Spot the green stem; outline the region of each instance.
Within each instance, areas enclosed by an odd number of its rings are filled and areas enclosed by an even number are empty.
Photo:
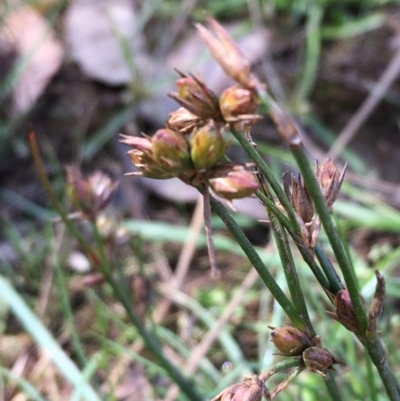
[[[287,218],[267,196],[260,191],[256,191],[256,195],[269,211],[269,212],[274,214],[282,225],[284,226],[294,241],[302,256],[304,260],[310,268],[316,278],[322,287],[332,292],[332,289],[330,284],[326,277],[325,278],[320,268],[315,261],[314,257],[311,251],[305,247],[299,235],[295,231]]]
[[[352,301],[353,308],[360,326],[361,333],[365,333],[367,328],[367,317],[358,288],[358,284],[352,268],[349,263],[348,259],[339,235],[334,225],[328,209],[313,172],[310,167],[308,158],[306,156],[301,145],[292,143],[290,147],[302,174],[306,185],[322,224],[328,237],[339,266],[341,270]]]
[[[336,228],[334,225],[316,179],[310,167],[308,158],[306,156],[302,146],[302,140],[296,127],[288,116],[280,107],[269,95],[260,84],[256,88],[259,99],[263,103],[274,122],[281,136],[290,148],[300,170],[319,217],[327,235],[339,266],[341,270],[348,290],[350,295],[354,311],[360,326],[361,332],[365,335],[368,323],[366,314],[358,288],[356,278]],[[382,345],[374,332],[367,339],[366,346],[372,360],[378,371],[389,396],[392,401],[399,401],[399,385],[395,379],[394,376],[387,363],[384,350]]]
[[[330,394],[332,401],[342,401],[342,398],[340,393],[332,371],[328,372],[327,373],[327,377],[324,381],[325,385],[327,388],[329,394]]]
[[[313,337],[316,334],[311,323],[303,294],[295,266],[292,254],[290,249],[286,232],[274,214],[270,213],[269,214],[270,221],[277,247],[284,271],[293,304],[298,311],[306,327],[306,333],[309,337]]]
[[[385,387],[387,393],[391,401],[400,401],[400,395],[399,384],[394,375],[387,362],[386,355],[385,351],[376,331],[372,333],[368,333],[366,337],[366,346],[371,359],[376,367],[383,383]]]
[[[264,282],[276,300],[283,309],[294,325],[300,329],[304,327],[304,324],[301,317],[297,311],[276,282],[271,274],[266,267],[246,236],[222,204],[211,196],[210,199],[210,203],[212,208],[219,216],[235,239],[245,253],[249,260],[257,271]]]
[[[296,232],[300,233],[300,229],[297,222],[293,209],[290,203],[279,182],[277,181],[269,167],[258,152],[242,133],[232,128],[230,130],[232,134],[247,153],[251,159],[257,166],[260,172],[264,177],[276,194],[280,202],[286,211],[292,224],[296,231]]]
[[[101,265],[102,272],[111,286],[116,296],[124,307],[130,320],[136,328],[146,345],[161,365],[175,382],[188,397],[191,401],[202,401],[202,397],[194,390],[193,386],[169,360],[165,356],[160,345],[150,331],[145,328],[132,308],[131,302],[126,293],[114,280],[111,274],[105,254],[100,234],[96,226],[95,222],[91,221],[94,232],[98,249],[100,253]],[[36,167],[38,171],[40,179],[53,206],[57,211],[68,228],[88,255],[92,254],[91,250],[89,245],[81,234],[75,227],[68,217],[64,209],[56,197],[45,172],[44,167],[36,141],[34,133],[32,131],[29,138]]]
[[[338,292],[344,288],[331,262],[324,251],[320,244],[317,244],[314,250],[317,258],[330,284],[330,291],[334,296]]]
[[[39,178],[47,196],[48,196],[53,207],[57,212],[68,229],[78,242],[83,251],[88,255],[92,253],[89,245],[79,230],[75,226],[70,219],[62,204],[58,200],[56,195],[52,188],[51,184],[47,176],[37,143],[35,133],[31,130],[29,134],[29,140],[33,158],[37,172],[38,172]]]
[[[202,401],[202,397],[195,391],[193,384],[182,375],[178,368],[171,363],[164,354],[159,343],[150,331],[145,327],[140,319],[132,308],[132,301],[124,287],[115,281],[111,274],[110,267],[106,259],[102,242],[101,236],[94,222],[92,222],[92,225],[94,232],[98,250],[99,248],[101,259],[101,270],[112,289],[114,294],[124,307],[127,313],[129,319],[136,329],[149,350],[172,379],[180,388],[185,395],[192,401]]]
[[[292,357],[278,363],[274,365],[269,369],[260,374],[259,376],[261,380],[265,381],[267,380],[275,374],[280,372],[284,370],[296,367],[302,367],[305,365],[300,357]]]

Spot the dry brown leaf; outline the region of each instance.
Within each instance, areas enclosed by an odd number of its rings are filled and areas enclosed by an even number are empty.
[[[53,76],[58,70],[61,64],[63,56],[63,48],[61,44],[55,37],[46,20],[38,13],[28,7],[24,7],[15,12],[10,13],[3,21],[3,25],[0,31],[0,40],[3,44],[2,48],[6,48],[21,57],[27,57],[29,61],[14,89],[12,98],[13,102],[13,112],[17,114],[28,110],[40,96]]]
[[[65,17],[65,38],[73,58],[88,76],[111,85],[122,85],[132,81],[132,73],[125,57],[132,57],[132,62],[139,65],[139,69],[146,68],[146,56],[141,53],[142,43],[141,36],[135,32],[135,12],[130,0],[76,0],[69,8]],[[130,55],[124,54],[122,41],[128,46]]]

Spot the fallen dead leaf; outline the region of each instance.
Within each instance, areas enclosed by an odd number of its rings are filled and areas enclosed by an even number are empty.
[[[29,110],[45,89],[47,85],[59,68],[61,64],[64,52],[61,44],[56,38],[44,17],[34,10],[28,7],[24,7],[6,16],[0,30],[0,41],[3,45],[0,49],[6,49],[19,57],[19,60],[26,62],[25,67],[14,88],[12,96],[13,109],[14,115]],[[15,65],[10,68],[16,68]]]
[[[88,76],[113,86],[126,84],[133,80],[133,75],[129,63],[135,63],[139,69],[146,68],[147,60],[141,50],[143,45],[141,36],[135,30],[136,16],[131,0],[75,0],[69,8],[65,17],[65,39],[72,57],[84,72]]]

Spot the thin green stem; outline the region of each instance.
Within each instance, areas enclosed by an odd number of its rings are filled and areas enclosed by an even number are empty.
[[[287,369],[298,367],[302,367],[305,365],[300,357],[292,357],[278,363],[274,365],[270,368],[259,375],[260,379],[264,381],[268,380],[271,377],[275,374]]]
[[[373,369],[373,365],[370,356],[367,356],[366,360],[367,376],[367,380],[369,387],[369,395],[371,399],[371,401],[378,401],[376,385],[375,380],[375,375]]]
[[[303,150],[301,144],[290,144],[290,148],[297,162],[299,168],[301,172],[310,195],[312,199],[335,255],[339,266],[341,270],[352,301],[353,307],[362,333],[365,333],[367,328],[367,317],[358,288],[358,284],[352,268],[349,263],[348,259],[339,235],[334,225],[328,209],[313,172],[310,167],[309,161]]]
[[[293,209],[290,203],[279,182],[277,181],[269,167],[258,152],[242,133],[232,128],[230,130],[232,134],[247,153],[251,159],[257,166],[261,174],[262,174],[277,196],[280,202],[286,211],[291,222],[296,231],[296,232],[300,233],[300,229],[297,222]]]
[[[340,393],[332,371],[328,371],[330,372],[327,372],[327,377],[324,381],[326,387],[331,397],[332,401],[342,401],[342,398]]]
[[[317,244],[314,250],[317,258],[330,284],[330,289],[331,293],[335,295],[338,292],[344,288],[331,262],[324,251],[320,244]]]
[[[310,268],[316,278],[322,287],[332,292],[332,289],[329,282],[326,277],[325,278],[320,268],[315,261],[314,257],[311,251],[305,247],[299,235],[295,231],[290,223],[288,219],[268,197],[260,191],[256,191],[256,195],[269,211],[275,215],[279,221],[285,228],[294,241],[302,256],[304,260]]]
[[[90,246],[89,245],[79,230],[75,226],[68,216],[68,215],[64,208],[57,198],[45,171],[45,168],[40,153],[37,143],[35,134],[32,129],[29,134],[29,140],[32,153],[35,165],[42,185],[53,207],[57,212],[68,229],[78,242],[80,246],[88,256],[91,254]]]
[[[92,226],[94,231],[97,247],[100,251],[101,263],[101,270],[112,289],[114,294],[124,307],[129,319],[136,329],[147,347],[157,360],[159,363],[187,397],[192,401],[202,401],[202,397],[195,390],[193,384],[182,375],[179,369],[170,362],[164,354],[159,343],[150,331],[145,327],[140,319],[132,308],[132,301],[124,288],[121,288],[120,284],[116,282],[112,276],[108,263],[105,257],[104,248],[102,243],[101,236],[96,225],[93,221]]]
[[[303,294],[291,251],[289,245],[288,239],[285,230],[277,219],[275,215],[269,213],[270,221],[278,251],[282,264],[293,304],[302,318],[307,330],[306,333],[309,337],[313,337],[316,334],[311,323]]]
[[[92,220],[92,225],[96,240],[97,248],[100,253],[101,270],[112,288],[114,293],[125,309],[130,320],[136,328],[141,336],[145,344],[168,374],[188,397],[191,401],[202,401],[201,396],[194,390],[193,386],[169,360],[165,356],[160,345],[151,332],[145,328],[132,308],[132,304],[127,295],[113,279],[105,254],[100,234],[95,223]],[[53,206],[57,211],[68,228],[88,255],[93,255],[89,245],[78,230],[75,227],[68,217],[64,209],[58,200],[47,177],[34,134],[32,131],[29,137],[32,151],[36,167],[38,171],[40,179]]]
[[[263,103],[275,124],[281,136],[290,148],[300,170],[319,217],[327,235],[339,266],[341,270],[348,290],[350,295],[354,311],[361,329],[361,333],[365,335],[368,323],[366,314],[358,288],[358,284],[353,270],[344,248],[337,230],[333,223],[332,219],[313,172],[310,167],[309,161],[302,146],[302,141],[297,128],[285,112],[280,107],[269,95],[261,85],[258,85],[256,89],[261,103]],[[394,401],[399,401],[399,385],[396,381],[392,372],[387,363],[383,347],[376,334],[372,331],[367,338],[366,345],[368,351],[374,364],[377,368],[383,383],[391,400]]]
[[[241,229],[221,203],[212,197],[210,197],[210,203],[213,210],[217,213],[246,255],[276,300],[280,305],[295,326],[300,330],[304,329],[304,323],[300,315],[286,296],[264,264],[256,251]]]
[[[385,351],[381,342],[378,336],[377,332],[368,332],[366,338],[366,346],[371,359],[376,367],[383,383],[385,387],[387,393],[391,401],[399,401],[400,397],[399,384],[394,375],[387,362],[386,355]]]

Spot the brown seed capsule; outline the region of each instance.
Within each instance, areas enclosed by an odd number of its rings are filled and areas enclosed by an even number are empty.
[[[270,394],[263,381],[255,374],[252,378],[245,378],[242,383],[237,383],[227,388],[214,397],[211,401],[261,401],[264,396],[268,401],[270,398]]]
[[[234,85],[226,89],[221,95],[219,101],[220,110],[226,122],[234,122],[254,119],[256,122],[259,118],[259,116],[254,114],[257,109],[257,103],[253,92],[238,85]]]
[[[335,165],[330,158],[326,158],[328,159],[321,165],[316,162],[316,178],[319,185],[326,204],[329,208],[334,203],[337,198],[339,194],[340,190],[344,177],[345,172],[347,167],[347,162],[340,174],[339,171]]]
[[[318,346],[306,348],[302,355],[304,363],[309,370],[322,376],[327,377],[323,371],[330,369],[333,369],[333,364],[345,364],[339,360],[326,349]]]
[[[348,290],[344,289],[338,292],[334,298],[335,312],[327,311],[327,314],[336,320],[349,330],[357,334],[360,334],[360,327],[354,311],[351,299]]]
[[[300,355],[307,347],[311,347],[312,343],[310,339],[303,333],[299,330],[294,327],[290,326],[285,326],[278,328],[267,326],[272,329],[271,334],[271,340],[278,349],[280,351],[277,354],[285,356],[291,356]]]
[[[217,195],[227,200],[242,198],[250,196],[258,189],[258,183],[254,175],[243,167],[244,166],[227,164],[225,165],[218,166],[209,173],[208,180],[208,184]]]

